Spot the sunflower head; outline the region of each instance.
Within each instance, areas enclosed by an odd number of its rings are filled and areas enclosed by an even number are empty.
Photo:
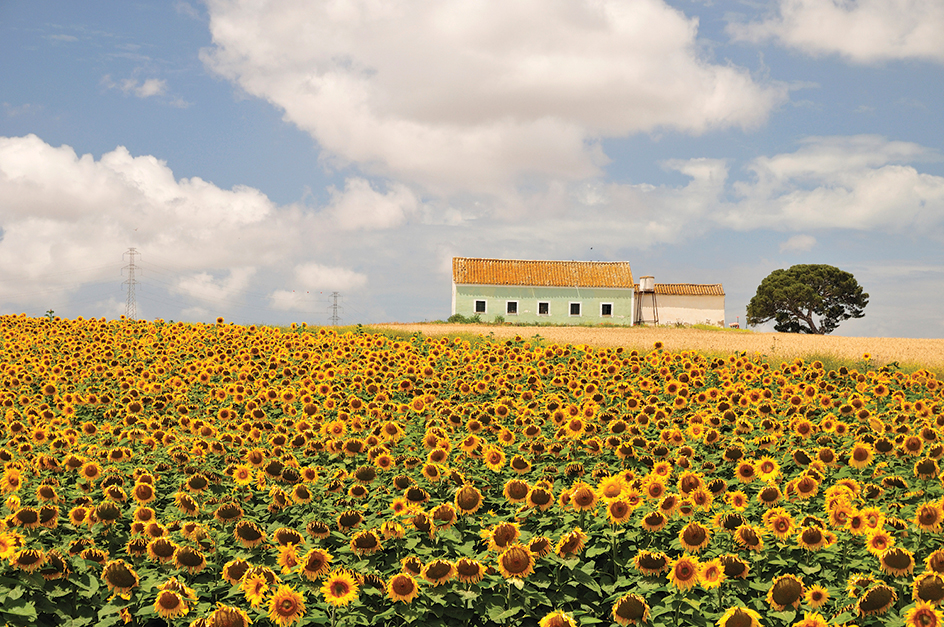
[[[614,621],[622,626],[648,622],[650,614],[650,608],[644,598],[638,595],[630,593],[625,595],[617,600],[613,605],[611,613]]]
[[[138,586],[139,582],[139,578],[131,566],[122,560],[113,560],[107,562],[103,568],[101,576],[110,590],[120,595],[126,595],[130,593],[131,589]]]
[[[857,601],[856,607],[860,615],[864,616],[869,615],[877,615],[886,613],[891,606],[897,601],[897,592],[891,587],[885,584],[877,584],[868,589]]]
[[[417,582],[410,574],[401,572],[396,574],[387,582],[386,587],[387,596],[394,602],[411,603],[419,593],[419,588]]]
[[[303,595],[288,585],[281,585],[273,594],[269,602],[268,609],[269,609],[268,616],[270,620],[281,627],[285,627],[293,623],[301,620],[305,613],[305,605]]]
[[[337,569],[325,577],[323,584],[320,590],[326,602],[329,604],[337,607],[346,605],[357,598],[359,586],[355,577],[347,571],[342,569]]]

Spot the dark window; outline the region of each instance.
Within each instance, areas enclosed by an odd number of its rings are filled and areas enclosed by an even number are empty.
[[[538,315],[549,315],[549,302],[538,302]]]
[[[517,308],[518,304],[517,301],[506,301],[506,314],[511,315],[516,315],[518,312]]]
[[[570,316],[581,316],[581,303],[570,303]]]
[[[486,313],[486,300],[476,300],[475,302],[474,309],[475,313]]]
[[[612,316],[612,309],[613,305],[610,303],[601,303],[601,316],[608,317]]]

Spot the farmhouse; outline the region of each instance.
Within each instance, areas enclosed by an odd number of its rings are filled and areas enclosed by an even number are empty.
[[[724,293],[721,285],[655,284],[651,277],[644,277],[640,284],[634,283],[629,262],[551,261],[469,258],[457,257],[453,259],[452,313],[488,321],[500,317],[509,322],[574,324],[589,323],[636,324],[707,323],[720,326],[724,325]]]

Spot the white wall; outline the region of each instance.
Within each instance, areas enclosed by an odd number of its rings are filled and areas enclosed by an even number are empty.
[[[677,323],[690,324],[709,324],[723,327],[725,323],[724,295],[657,295],[656,300],[658,315],[658,324],[663,325],[669,325]],[[650,325],[653,318],[651,294],[640,295],[642,302],[642,318]]]

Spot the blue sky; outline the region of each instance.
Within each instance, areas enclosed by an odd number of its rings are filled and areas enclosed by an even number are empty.
[[[136,295],[138,317],[249,323],[327,322],[331,292],[341,292],[342,323],[445,319],[449,315],[452,256],[630,261],[636,276],[651,274],[660,282],[723,283],[728,323],[741,320],[759,282],[773,270],[799,263],[828,263],[853,273],[871,297],[863,319],[844,322],[836,335],[944,338],[944,159],[944,79],[944,6],[937,0],[773,0],[769,2],[684,0],[350,1],[33,2],[6,0],[0,11],[0,312],[118,317],[126,308],[122,269],[130,246],[139,250]]]

